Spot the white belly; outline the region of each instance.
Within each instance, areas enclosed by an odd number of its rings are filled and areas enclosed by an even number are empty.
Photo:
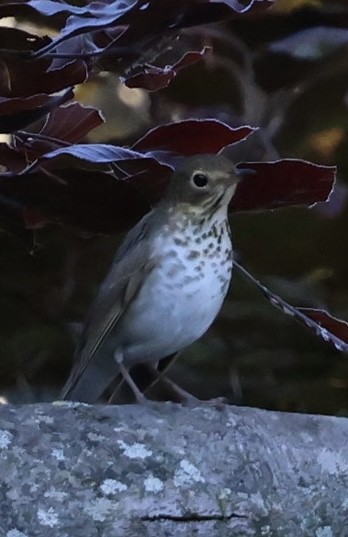
[[[182,349],[202,336],[212,323],[221,307],[230,282],[232,267],[232,256],[230,252],[230,242],[225,240],[220,245],[213,237],[208,237],[199,244],[182,245],[174,244],[173,237],[170,235],[155,244],[155,252],[161,252],[160,262],[150,274],[136,299],[127,311],[121,331],[122,335],[121,350],[124,362],[129,366],[134,362],[155,361]]]

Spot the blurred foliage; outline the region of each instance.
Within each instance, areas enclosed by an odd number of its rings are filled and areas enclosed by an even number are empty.
[[[229,154],[235,161],[275,160],[281,157],[295,157],[338,166],[339,193],[327,205],[309,209],[289,209],[275,212],[235,215],[231,222],[236,256],[273,290],[293,304],[327,309],[339,317],[348,319],[348,260],[345,249],[348,221],[346,198],[348,175],[348,35],[348,3],[344,0],[277,0],[273,9],[225,23],[209,25],[203,28],[205,43],[214,49],[199,63],[180,73],[168,87],[157,92],[128,88],[112,73],[102,73],[79,87],[76,96],[79,101],[99,107],[107,119],[106,124],[91,132],[90,141],[131,143],[152,126],[184,118],[215,117],[232,125],[249,124],[260,128],[257,134],[230,150]],[[72,324],[82,322],[89,304],[108,267],[120,237],[81,236],[71,230],[51,225],[32,233],[10,225],[2,215],[0,242],[0,337],[1,391],[9,401],[49,400],[57,396],[73,355],[74,338]],[[181,355],[170,370],[170,376],[187,390],[202,398],[225,396],[230,402],[273,409],[348,415],[348,362],[346,357],[276,310],[240,277],[236,275],[221,315],[207,335]],[[202,33],[202,27],[185,31]],[[17,23],[25,29],[25,19]]]
[[[308,6],[311,7],[319,7],[323,4],[322,0],[278,0],[274,7],[275,10],[284,13],[288,13]]]

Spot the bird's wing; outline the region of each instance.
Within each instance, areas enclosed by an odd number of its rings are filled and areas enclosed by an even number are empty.
[[[91,308],[76,354],[75,364],[61,394],[62,398],[81,399],[75,395],[81,392],[80,388],[74,394],[74,389],[78,384],[81,378],[90,370],[91,374],[90,382],[96,384],[100,376],[100,382],[107,383],[104,387],[100,386],[99,395],[104,391],[117,373],[117,365],[112,356],[108,357],[103,355],[99,361],[96,357],[98,351],[103,343],[122,317],[130,302],[137,294],[141,288],[143,282],[155,266],[155,258],[150,256],[150,246],[149,241],[145,239],[147,235],[149,215],[146,215],[126,237],[117,254],[109,273],[101,287],[98,295]],[[93,397],[82,397],[87,402],[92,402]],[[83,382],[85,391],[89,381],[87,383]]]

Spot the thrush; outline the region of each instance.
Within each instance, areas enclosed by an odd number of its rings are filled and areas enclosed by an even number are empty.
[[[173,175],[169,186],[163,197],[153,209],[141,219],[127,235],[117,252],[109,272],[90,310],[76,354],[72,371],[62,391],[62,398],[90,403],[96,402],[120,373],[132,389],[138,402],[143,402],[145,398],[130,376],[129,369],[140,363],[156,363],[161,359],[177,352],[200,338],[213,322],[221,307],[229,287],[232,272],[233,254],[227,213],[229,203],[235,192],[239,178],[236,170],[230,161],[222,155],[199,155],[185,158]]]

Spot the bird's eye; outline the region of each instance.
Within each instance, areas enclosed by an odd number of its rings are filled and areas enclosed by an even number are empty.
[[[195,186],[199,188],[201,188],[205,187],[208,183],[208,178],[205,174],[201,173],[197,172],[199,173],[194,173],[192,177],[192,181]]]

